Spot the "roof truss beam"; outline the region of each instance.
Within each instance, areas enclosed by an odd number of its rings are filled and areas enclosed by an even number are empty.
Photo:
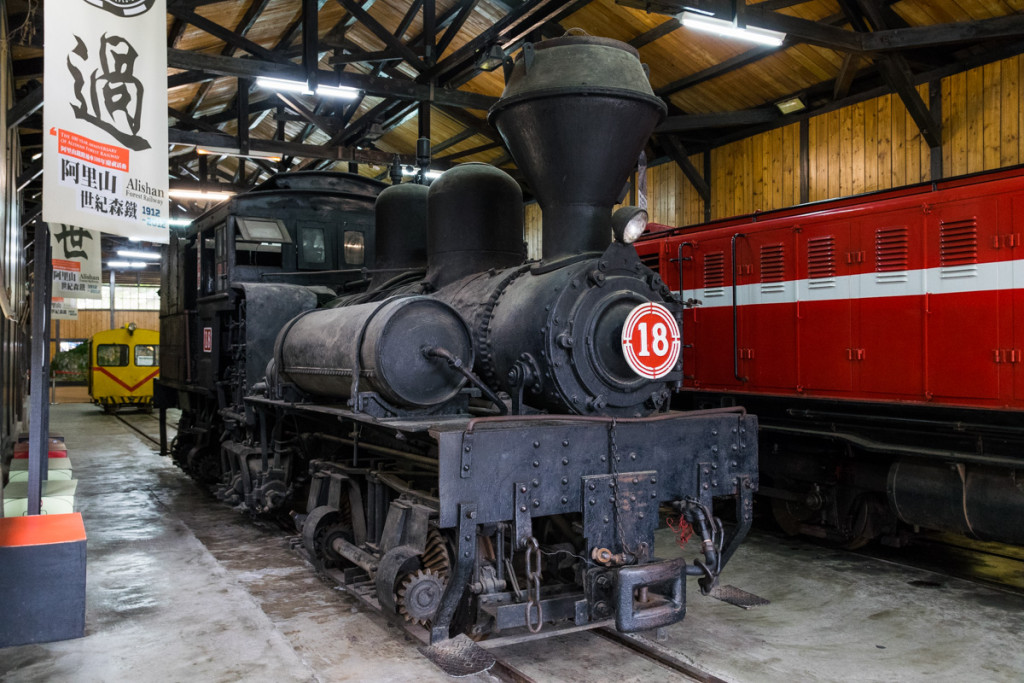
[[[429,85],[406,80],[374,77],[369,75],[349,72],[337,73],[319,69],[317,78],[321,83],[351,87],[362,90],[371,95],[444,104],[471,109],[487,109],[498,99],[473,93],[434,88]],[[168,49],[168,65],[175,68],[202,71],[211,75],[251,78],[265,76],[303,81],[305,74],[301,66],[290,63],[281,64],[255,59],[241,59]]]
[[[422,73],[428,68],[426,63],[408,46],[384,27],[354,0],[336,0],[346,11],[368,29],[389,48],[402,56],[404,60],[418,72]]]

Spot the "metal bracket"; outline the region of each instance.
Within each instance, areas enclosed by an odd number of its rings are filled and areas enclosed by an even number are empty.
[[[615,554],[625,551],[642,555],[649,552],[653,545],[653,535],[657,527],[660,496],[658,492],[658,472],[646,471],[621,473],[617,475],[594,475],[582,477],[582,493],[584,512],[584,535],[590,547],[609,548]]]
[[[472,463],[473,433],[467,431],[463,436],[463,446],[461,450],[460,473],[460,478],[469,478],[471,474]]]
[[[713,489],[717,482],[715,481],[716,473],[711,462],[698,463],[699,501],[710,510],[713,503]]]
[[[430,641],[431,645],[449,638],[451,624],[458,606],[461,601],[473,572],[476,560],[477,503],[461,503],[459,507],[458,535],[455,545],[455,561],[439,606],[432,622]]]
[[[532,535],[532,517],[530,513],[530,503],[529,486],[527,482],[516,482],[514,492],[514,527],[513,546],[517,551],[526,547],[527,541]]]

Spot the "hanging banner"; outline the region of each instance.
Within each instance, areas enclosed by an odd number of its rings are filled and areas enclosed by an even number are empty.
[[[53,297],[51,303],[51,320],[78,320],[78,313],[77,302],[73,299],[66,299],[59,297]]]
[[[159,243],[168,243],[166,0],[63,0],[44,4],[45,37],[44,66],[44,174],[43,221],[72,225]]]
[[[102,298],[101,290],[102,280],[102,257],[100,232],[72,226],[51,224],[49,232],[51,241],[52,267],[52,293],[55,297],[97,299]]]

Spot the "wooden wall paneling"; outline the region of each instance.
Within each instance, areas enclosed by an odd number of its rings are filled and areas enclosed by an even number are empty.
[[[828,142],[828,159],[827,176],[828,190],[826,196],[828,198],[840,196],[842,176],[840,168],[842,154],[841,111],[833,111],[826,115],[829,134],[827,138]]]
[[[540,207],[537,202],[532,202],[525,205],[524,210],[524,232],[527,245],[527,257],[531,259],[540,259],[542,246],[541,235],[542,215]]]
[[[799,139],[799,123],[784,127],[781,131],[781,156],[782,172],[781,195],[780,206],[789,206],[799,203],[799,174],[800,162]]]
[[[945,78],[940,81],[942,105],[941,121],[942,125],[942,163],[944,175],[948,176],[952,174],[952,154],[954,134],[956,127],[956,122],[953,118],[951,113],[956,104],[952,96],[952,78]]]
[[[818,165],[818,151],[819,147],[817,131],[819,117],[807,118],[807,177],[805,181],[808,190],[806,200],[813,201],[816,197],[815,192],[818,185],[816,181],[816,177]]]
[[[822,117],[815,117],[807,120],[807,201],[814,202],[821,198],[821,155],[824,139],[819,133],[821,126]]]
[[[921,148],[926,145],[919,128],[908,110],[904,118],[906,134],[905,141],[906,168],[905,173],[905,184],[919,183],[924,179],[921,166]],[[926,86],[917,86],[918,95],[924,102],[928,101]]]
[[[899,96],[891,94],[807,119],[807,200],[814,201],[881,190],[932,180],[931,151]],[[942,172],[946,177],[995,169],[1024,162],[1024,105],[1021,101],[1024,78],[1024,54],[937,81],[942,130]],[[794,124],[715,148],[709,152],[712,219],[793,206],[800,202],[800,124]],[[652,222],[680,225],[698,224],[704,220],[700,197],[673,163],[650,170]],[[918,94],[930,103],[930,84],[917,85]],[[698,169],[703,168],[703,157],[696,155],[690,158]]]
[[[765,153],[766,157],[762,166],[764,172],[765,188],[765,209],[774,209],[781,205],[782,186],[781,165],[782,148],[781,141],[781,129],[776,129],[765,133]]]
[[[950,77],[950,113],[949,120],[953,129],[951,139],[951,158],[948,175],[960,175],[967,172],[968,141],[969,135],[967,113],[967,73],[961,73]]]
[[[764,170],[765,148],[765,134],[759,134],[748,139],[748,159],[744,166],[749,170],[746,176],[747,191],[744,196],[746,212],[751,213],[763,210],[765,201],[765,174]]]
[[[851,113],[851,161],[852,179],[851,193],[856,194],[861,194],[865,192],[866,184],[866,172],[865,147],[867,143],[865,125],[865,107],[863,103],[850,107]]]
[[[1017,150],[1018,162],[1024,163],[1024,106],[1018,106],[1017,115],[1017,128],[1018,132],[1017,143]],[[1016,58],[1018,74],[1017,87],[1017,93],[1024,93],[1024,53]],[[1015,97],[1020,98],[1022,94],[1015,94]]]
[[[1001,137],[999,166],[1010,166],[1019,163],[1020,158],[1019,149],[1019,139],[1020,135],[1019,120],[1020,100],[1021,96],[1019,72],[1020,58],[1015,57],[1003,61],[1001,65],[1000,100],[1000,131]]]
[[[888,187],[896,187],[906,184],[906,160],[907,116],[906,109],[898,95],[893,94],[889,96],[891,104],[891,111],[892,177]]]
[[[877,128],[878,134],[877,147],[878,151],[877,166],[878,189],[886,189],[892,187],[892,169],[893,163],[892,158],[893,154],[892,143],[892,97],[887,95],[877,98]]]
[[[983,169],[989,169],[998,168],[1000,164],[1001,122],[1001,99],[1000,95],[1001,77],[1001,62],[996,62],[982,67],[982,90],[980,94],[983,106],[982,122],[983,132]]]
[[[960,173],[975,173],[984,169],[983,141],[983,111],[984,103],[980,93],[983,86],[983,74],[982,69],[978,68],[967,71],[966,94],[967,140],[967,168]]]
[[[60,320],[60,336],[61,340],[82,339],[87,339],[96,333],[110,329],[109,322],[110,312],[105,309],[86,309],[78,311],[78,320]],[[122,327],[129,323],[134,322],[138,328],[145,329],[159,330],[159,311],[115,311],[115,327]],[[51,325],[51,337],[55,336],[56,325]]]
[[[879,189],[878,165],[878,108],[874,100],[862,103],[864,127],[864,188],[867,193]]]
[[[852,109],[848,107],[838,111],[838,124],[837,132],[839,139],[839,166],[835,169],[830,169],[830,173],[838,173],[838,195],[846,196],[852,193]]]

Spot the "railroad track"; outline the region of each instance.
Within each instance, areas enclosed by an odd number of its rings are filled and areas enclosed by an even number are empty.
[[[610,643],[624,651],[621,658],[611,657],[622,663],[622,672],[617,672],[606,669],[602,671],[602,678],[613,680],[620,678],[624,681],[636,673],[637,656],[675,674],[678,680],[697,681],[703,683],[727,683],[727,681],[685,660],[677,653],[641,635],[621,633],[610,627],[599,627],[582,632],[594,649],[606,649]],[[533,682],[537,680],[528,673],[515,665],[509,658],[491,651],[496,663],[488,672],[495,678],[510,683],[524,683]],[[506,639],[499,638],[495,644],[485,640],[480,644],[488,649]]]
[[[145,439],[153,444],[158,448],[160,447],[159,430],[159,418],[157,415],[143,412],[124,415],[115,413],[114,417],[123,424],[133,430]],[[168,419],[167,435],[168,445],[176,432],[172,420]]]

